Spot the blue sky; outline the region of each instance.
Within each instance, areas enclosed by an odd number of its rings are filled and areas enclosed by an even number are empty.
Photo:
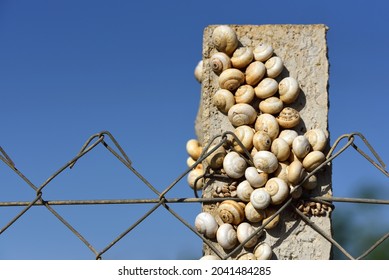
[[[330,66],[330,104],[329,125],[332,143],[341,134],[356,131],[362,132],[385,161],[389,162],[388,141],[388,89],[389,33],[388,2],[382,1],[279,1],[275,4],[271,1],[151,1],[24,1],[0,0],[0,111],[1,133],[0,143],[21,171],[37,186],[41,185],[50,175],[75,156],[89,136],[103,130],[109,130],[120,143],[131,159],[134,167],[161,192],[186,168],[185,141],[195,137],[194,122],[199,103],[200,87],[193,75],[194,67],[201,58],[203,29],[210,24],[325,24],[330,28],[327,35]],[[67,170],[44,189],[44,199],[155,198],[153,194],[101,146],[82,159],[72,170]],[[37,207],[31,210],[0,236],[0,259],[51,259],[92,259],[94,255],[44,208]],[[103,256],[109,259],[157,259],[200,258],[202,241],[161,208]],[[68,219],[98,249],[102,249],[152,205],[122,205],[118,206],[97,206],[57,207],[59,213]],[[358,187],[365,185],[387,186],[387,179],[353,151],[348,151],[333,163],[333,187],[335,196],[352,196]],[[33,200],[34,192],[5,165],[0,163],[1,201]],[[171,205],[174,210],[191,222],[200,210],[200,204]],[[194,194],[183,180],[169,192],[168,197],[189,197]],[[0,208],[0,228],[20,210],[20,208]],[[382,190],[382,198],[389,199],[388,188]]]

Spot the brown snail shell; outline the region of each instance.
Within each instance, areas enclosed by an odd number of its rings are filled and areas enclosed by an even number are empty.
[[[254,129],[247,125],[243,125],[235,128],[234,133],[236,136],[247,150],[249,151],[253,148],[253,143]],[[243,153],[243,148],[235,141],[233,141],[233,144],[234,150],[240,153]]]
[[[285,107],[280,113],[278,117],[276,118],[280,126],[284,128],[292,128],[298,125],[300,121],[300,115],[298,111],[290,107]]]
[[[255,62],[250,63],[246,69],[245,73],[246,77],[246,83],[252,86],[254,86],[256,85],[262,80],[266,73],[266,68],[264,64],[262,62],[258,61],[253,61]]]
[[[255,125],[255,130],[257,131],[261,131],[267,133],[270,137],[273,142],[277,137],[278,135],[280,130],[278,122],[276,118],[272,115],[270,114],[264,113],[260,115],[256,118]]]
[[[235,105],[235,98],[234,96],[229,90],[225,89],[219,89],[214,95],[212,99],[213,103],[222,113],[227,114],[230,108],[234,105]]]
[[[268,133],[261,131],[256,131],[253,137],[253,144],[257,151],[264,150],[270,150],[272,141]]]
[[[226,152],[223,146],[220,146],[208,156],[206,157],[206,161],[210,167],[214,169],[218,169],[222,167],[223,165],[224,157],[226,156]],[[207,151],[207,152],[214,148],[217,145],[211,145]]]
[[[294,161],[288,166],[287,171],[287,178],[289,182],[293,185],[297,185],[303,178],[306,173],[306,172],[301,162],[299,161]]]
[[[232,125],[236,127],[244,125],[249,125],[254,123],[256,119],[257,115],[256,111],[251,105],[243,103],[239,103],[232,106],[228,112],[228,118]]]
[[[202,147],[198,140],[196,139],[191,139],[187,141],[186,146],[186,150],[190,157],[196,161],[200,156],[202,152]]]
[[[273,96],[262,100],[259,104],[259,108],[262,113],[266,113],[274,115],[275,114],[277,114],[281,112],[283,108],[283,102],[277,97]]]
[[[243,72],[237,69],[233,68],[229,68],[229,69],[224,70],[220,75],[218,80],[220,88],[230,90],[228,91],[234,92],[241,85],[245,82],[245,77]]]
[[[216,52],[211,56],[210,61],[211,68],[215,73],[215,74],[219,75],[225,70],[231,68],[231,64],[230,57],[226,54],[222,52]]]
[[[254,88],[251,86],[247,84],[241,86],[236,90],[235,95],[235,102],[238,103],[246,103],[248,104],[254,99],[255,95]]]
[[[290,152],[290,147],[288,143],[284,140],[281,138],[276,138],[272,143],[271,148],[271,152],[276,156],[279,161],[285,161],[289,158]]]
[[[316,168],[325,161],[326,158],[322,151],[313,151],[309,153],[305,156],[305,157],[302,164],[305,169],[309,172],[313,171]]]
[[[244,213],[244,207],[242,207],[242,205],[235,201],[231,200],[226,200],[221,203],[217,209],[218,214],[222,221],[225,223],[236,225],[240,224],[244,219],[245,218]]]
[[[313,151],[323,151],[325,148],[328,140],[327,133],[327,132],[322,129],[318,128],[314,129],[312,129],[307,131],[304,135],[308,140],[311,146]]]
[[[239,42],[236,33],[230,26],[226,25],[221,25],[217,27],[213,30],[212,37],[212,41],[215,47],[218,51],[223,52],[230,56],[235,50],[238,46]]]
[[[278,213],[265,227],[265,229],[269,230],[275,228],[278,224],[280,220],[280,216]],[[277,209],[276,209],[269,207],[265,209],[266,217],[267,218],[264,218],[262,222],[263,224],[270,220],[271,216],[276,213]]]
[[[238,47],[234,52],[232,57],[231,58],[231,63],[233,67],[240,69],[244,68],[249,65],[252,61],[254,57],[252,49],[249,47]]]
[[[261,209],[257,209],[253,206],[251,202],[248,202],[245,207],[245,216],[247,220],[253,223],[259,222],[263,220],[265,217],[265,211]]]

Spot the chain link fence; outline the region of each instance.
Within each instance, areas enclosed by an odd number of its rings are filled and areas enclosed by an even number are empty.
[[[96,259],[103,259],[104,254],[117,244],[120,240],[127,236],[140,224],[159,208],[164,208],[205,243],[222,259],[227,259],[244,246],[246,242],[242,243],[229,253],[221,252],[213,246],[211,242],[197,231],[191,222],[186,221],[181,215],[168,206],[174,203],[216,203],[228,199],[240,200],[236,198],[202,198],[195,189],[193,197],[183,198],[169,198],[168,193],[194,168],[219,147],[228,143],[227,138],[232,136],[245,152],[248,159],[252,157],[239,140],[231,131],[215,136],[211,142],[203,149],[203,153],[195,163],[179,176],[163,191],[159,191],[143,176],[132,166],[132,162],[113,135],[107,131],[104,131],[93,135],[86,141],[77,155],[51,175],[42,185],[36,186],[18,169],[12,159],[2,147],[0,147],[0,159],[22,179],[35,193],[35,197],[30,201],[0,201],[0,207],[18,207],[22,210],[15,216],[0,227],[0,239],[5,237],[1,235],[31,209],[38,206],[44,207],[78,238],[94,255]],[[98,146],[102,146],[135,175],[155,194],[155,198],[147,199],[112,199],[90,200],[44,200],[44,193],[50,186],[50,182],[65,170],[74,167],[78,160],[94,150]],[[53,206],[60,205],[68,206],[83,205],[107,205],[109,204],[153,204],[153,206],[134,222],[130,225],[101,250],[97,250],[86,237],[81,234],[71,223],[57,212]],[[375,242],[359,256],[352,256],[342,245],[311,221],[310,217],[301,211],[298,202],[318,202],[332,208],[334,203],[356,203],[389,205],[389,200],[318,196],[305,195],[297,201],[292,198],[284,202],[282,206],[247,239],[247,242],[255,235],[264,230],[265,226],[275,217],[283,211],[294,211],[299,218],[321,235],[349,259],[363,259],[382,244],[389,236],[389,232],[385,234]],[[291,192],[295,191],[303,185],[305,181],[325,166],[330,164],[347,149],[352,148],[388,178],[389,174],[383,161],[366,139],[360,132],[341,135],[334,143],[326,156],[326,160],[319,166],[305,177]],[[203,176],[196,179],[217,179],[217,175],[207,169]],[[364,145],[363,149],[357,145],[355,141],[358,137]],[[213,148],[209,149],[212,144]]]

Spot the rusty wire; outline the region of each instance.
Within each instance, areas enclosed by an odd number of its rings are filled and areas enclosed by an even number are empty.
[[[131,161],[113,135],[106,130],[91,136],[83,145],[77,155],[51,175],[43,184],[37,187],[19,170],[4,149],[0,145],[0,159],[14,171],[36,193],[35,198],[30,201],[0,202],[0,207],[25,207],[16,216],[0,229],[0,235],[10,227],[33,206],[44,206],[92,251],[97,259],[102,259],[103,255],[160,207],[164,208],[201,239],[206,244],[222,259],[227,259],[240,250],[254,236],[260,233],[271,220],[287,208],[291,208],[303,221],[335,246],[350,260],[355,258],[335,240],[318,227],[311,219],[303,214],[293,203],[292,198],[283,203],[279,209],[249,237],[228,254],[221,252],[206,238],[169,206],[172,203],[215,203],[230,199],[239,201],[239,198],[204,198],[199,196],[195,189],[193,198],[165,198],[166,194],[185,176],[212,153],[221,146],[230,144],[233,139],[243,150],[245,155],[244,159],[253,166],[251,155],[233,132],[226,132],[213,138],[204,149],[198,160],[183,172],[168,186],[161,193],[137,171],[133,167]],[[144,199],[127,199],[79,200],[55,200],[47,201],[43,199],[43,191],[50,182],[67,168],[73,168],[78,160],[101,144],[121,162],[147,186],[150,190],[156,194],[158,198]],[[75,228],[51,207],[55,205],[96,205],[119,204],[145,204],[148,203],[155,205],[145,213],[100,251],[96,250]],[[341,136],[336,140],[326,156],[326,160],[314,170],[306,175],[302,182],[291,190],[291,194],[301,187],[303,183],[325,166],[330,165],[332,161],[351,146],[368,161],[389,178],[389,174],[383,161],[364,136],[359,131]],[[389,205],[389,200],[357,198],[317,197],[303,197],[307,200],[330,204],[334,202],[380,204]],[[378,240],[367,250],[356,259],[362,259],[372,252],[389,237],[389,232]],[[224,175],[212,173],[208,168],[203,176],[196,179],[225,179]],[[375,158],[371,157],[355,144],[355,140],[358,136]],[[112,148],[104,139],[108,138],[113,144]],[[343,146],[339,144],[344,139],[348,140]]]

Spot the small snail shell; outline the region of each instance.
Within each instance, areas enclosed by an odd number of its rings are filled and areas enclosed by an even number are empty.
[[[272,219],[271,220],[265,227],[265,229],[271,229],[275,228],[278,224],[280,220],[280,215],[278,214]],[[272,215],[276,213],[277,210],[269,207],[265,209],[266,218],[263,219],[262,224],[267,223],[270,219]]]
[[[271,152],[277,157],[278,161],[284,161],[288,159],[290,154],[290,147],[286,141],[281,138],[276,138],[272,143],[271,148]]]
[[[238,103],[246,103],[248,104],[254,99],[255,95],[254,89],[252,86],[245,84],[247,85],[243,85],[238,88],[235,93],[235,102]]]
[[[245,177],[246,179],[253,188],[259,188],[265,185],[268,179],[268,174],[263,172],[258,172],[258,170],[254,167],[248,167],[245,171]]]
[[[206,161],[210,167],[214,169],[218,169],[222,167],[223,165],[224,158],[226,154],[226,152],[223,146],[219,146],[216,150],[211,153],[207,158],[206,156]],[[207,151],[207,152],[214,148],[217,145],[211,145]]]
[[[237,257],[237,260],[256,260],[256,258],[254,254],[249,252],[245,252],[241,254],[240,253]]]
[[[328,138],[327,137],[326,133],[323,129],[317,128],[316,129],[312,129],[307,131],[304,135],[308,140],[312,148],[312,150],[317,151],[323,151],[327,143]]]
[[[289,181],[287,177],[287,169],[289,165],[289,163],[285,162],[279,162],[279,165],[277,169],[274,173],[274,176],[278,178],[282,179],[286,182],[289,183]]]
[[[303,178],[303,177],[305,174],[306,173],[301,162],[299,161],[294,161],[288,166],[287,171],[287,178],[289,182],[293,185],[297,185]]]
[[[301,159],[305,157],[310,151],[311,147],[309,142],[307,138],[305,136],[301,135],[299,135],[293,140],[292,147],[294,153],[297,157]]]
[[[237,231],[237,237],[239,242],[242,243],[246,241],[255,231],[255,230],[249,223],[245,222],[239,224],[236,231]],[[250,240],[245,243],[244,247],[246,248],[250,248],[256,245],[258,238],[257,234],[256,236],[255,234]]]
[[[263,188],[258,188],[253,191],[250,197],[250,201],[252,205],[255,209],[261,210],[265,209],[269,206],[271,202],[271,198],[269,193]]]
[[[242,125],[235,128],[234,133],[236,136],[247,150],[251,150],[253,146],[253,141],[254,131],[251,127],[246,125]],[[239,145],[237,141],[233,141],[233,144],[234,150],[240,153],[243,153],[243,148]]]
[[[212,99],[213,103],[222,113],[227,114],[229,110],[235,103],[235,98],[234,96],[229,90],[225,89],[219,89],[214,95]]]
[[[192,159],[197,160],[200,156],[202,152],[202,147],[198,140],[196,139],[191,139],[187,141],[186,146],[186,150],[189,155]]]
[[[191,157],[190,156],[188,157],[186,163],[187,161],[187,166],[190,167],[194,166],[192,165],[195,164],[196,160],[195,160]]]
[[[232,106],[228,112],[228,118],[233,126],[237,127],[238,126],[253,124],[255,121],[257,116],[257,112],[256,111],[251,105],[243,103],[239,103]]]
[[[302,164],[305,169],[309,172],[313,171],[316,168],[325,161],[326,158],[324,154],[320,151],[313,151],[309,153],[308,153],[305,157]]]
[[[265,211],[261,209],[255,209],[251,202],[248,202],[245,207],[245,215],[247,220],[253,223],[259,222],[263,220],[265,217]]]
[[[265,65],[261,62],[259,61],[255,61],[251,63],[250,63],[246,69],[245,71],[246,79],[246,83],[253,86],[257,85],[260,81],[264,77],[266,73],[266,69]]]
[[[188,175],[187,180],[189,185],[192,189],[201,190],[204,184],[204,178],[201,178],[196,181],[197,178],[200,177],[204,175],[204,171],[202,169],[196,168],[192,170],[188,173]],[[196,182],[196,187],[195,185]]]
[[[203,79],[203,60],[200,60],[196,66],[194,71],[194,75],[196,79],[199,83],[201,83]]]
[[[253,191],[254,190],[250,184],[247,180],[245,180],[238,184],[236,191],[238,199],[239,198],[244,202],[249,202],[250,200],[250,196]]]
[[[284,128],[292,128],[298,125],[300,121],[300,115],[298,111],[290,107],[285,107],[280,113],[278,117],[276,118],[280,126]]]
[[[270,137],[272,141],[277,138],[278,135],[280,130],[279,125],[276,118],[272,115],[270,114],[264,113],[260,115],[256,119],[255,123],[255,127],[254,125],[256,131],[261,131],[267,133]]]
[[[226,54],[222,52],[217,52],[213,54],[210,59],[210,64],[213,71],[218,75],[228,68],[231,68],[231,64],[230,57]]]
[[[273,54],[273,49],[271,45],[266,43],[261,43],[257,45],[253,51],[254,56],[255,60],[259,61],[264,62],[270,58]]]
[[[235,50],[238,46],[239,41],[235,32],[232,28],[226,25],[221,25],[217,27],[213,30],[212,37],[212,41],[215,47],[218,51],[226,53],[227,55],[231,55]]]
[[[277,92],[278,88],[278,84],[276,80],[272,78],[268,77],[265,78],[259,82],[259,84],[254,88],[256,96],[259,98],[264,99],[272,96]]]
[[[225,70],[220,74],[219,79],[219,84],[220,88],[230,90],[228,91],[234,92],[238,87],[244,83],[245,79],[244,73],[241,71],[237,69],[234,68],[230,68]]]
[[[272,153],[268,151],[258,151],[253,157],[253,162],[255,167],[260,170],[264,172],[269,174],[275,172],[278,167],[278,161],[275,155]]]
[[[264,188],[269,194],[271,198],[271,203],[274,205],[278,205],[282,203],[288,196],[290,190],[288,184],[283,180],[279,178],[275,177],[269,179],[266,184]]]
[[[307,190],[312,190],[316,188],[317,184],[317,179],[316,175],[312,175],[303,183],[302,187]]]
[[[293,199],[297,199],[301,197],[303,193],[303,188],[299,186],[300,187],[293,187],[291,184],[290,187],[291,196]]]
[[[241,68],[245,68],[246,66],[250,64],[254,57],[252,49],[249,47],[238,47],[234,52],[232,57],[231,58],[231,62],[233,67],[241,69]]]
[[[270,260],[272,256],[273,253],[271,247],[268,243],[264,242],[262,242],[258,244],[257,245],[254,249],[254,256],[255,256],[257,260]]]
[[[280,113],[283,108],[283,102],[277,97],[272,96],[263,100],[259,103],[259,108],[262,113],[275,114]]]
[[[216,236],[217,241],[220,246],[224,249],[232,249],[237,243],[238,242],[237,235],[236,231],[232,225],[225,223],[227,224],[223,224],[218,228]]]
[[[285,129],[281,131],[278,137],[278,138],[282,138],[284,140],[288,143],[291,148],[292,146],[293,141],[298,135],[298,133],[294,130],[289,129]]]
[[[276,56],[274,56],[270,58],[265,62],[265,66],[267,71],[267,76],[271,78],[274,78],[278,76],[282,71],[284,66],[281,58]]]
[[[289,104],[295,101],[297,98],[299,94],[299,86],[297,80],[291,77],[286,77],[279,82],[279,92],[280,98],[285,104]]]
[[[227,154],[224,158],[223,164],[223,168],[227,175],[232,178],[235,179],[241,178],[244,174],[245,171],[247,167],[247,163],[246,162],[237,152],[232,151],[228,153]]]
[[[235,201],[231,200],[226,200],[221,203],[217,209],[218,214],[221,219],[225,223],[236,225],[240,224],[244,219],[245,218],[244,213],[244,207],[239,203]]]
[[[215,255],[205,255],[198,260],[221,260],[220,257],[219,257]]]
[[[254,133],[253,140],[253,144],[257,151],[264,150],[270,150],[271,144],[271,139],[268,133],[262,131],[258,131]]]
[[[201,212],[196,216],[195,221],[195,227],[199,233],[203,234],[205,237],[210,238],[212,239],[216,237],[216,233],[218,228],[218,225],[214,217],[209,213],[205,212]]]

